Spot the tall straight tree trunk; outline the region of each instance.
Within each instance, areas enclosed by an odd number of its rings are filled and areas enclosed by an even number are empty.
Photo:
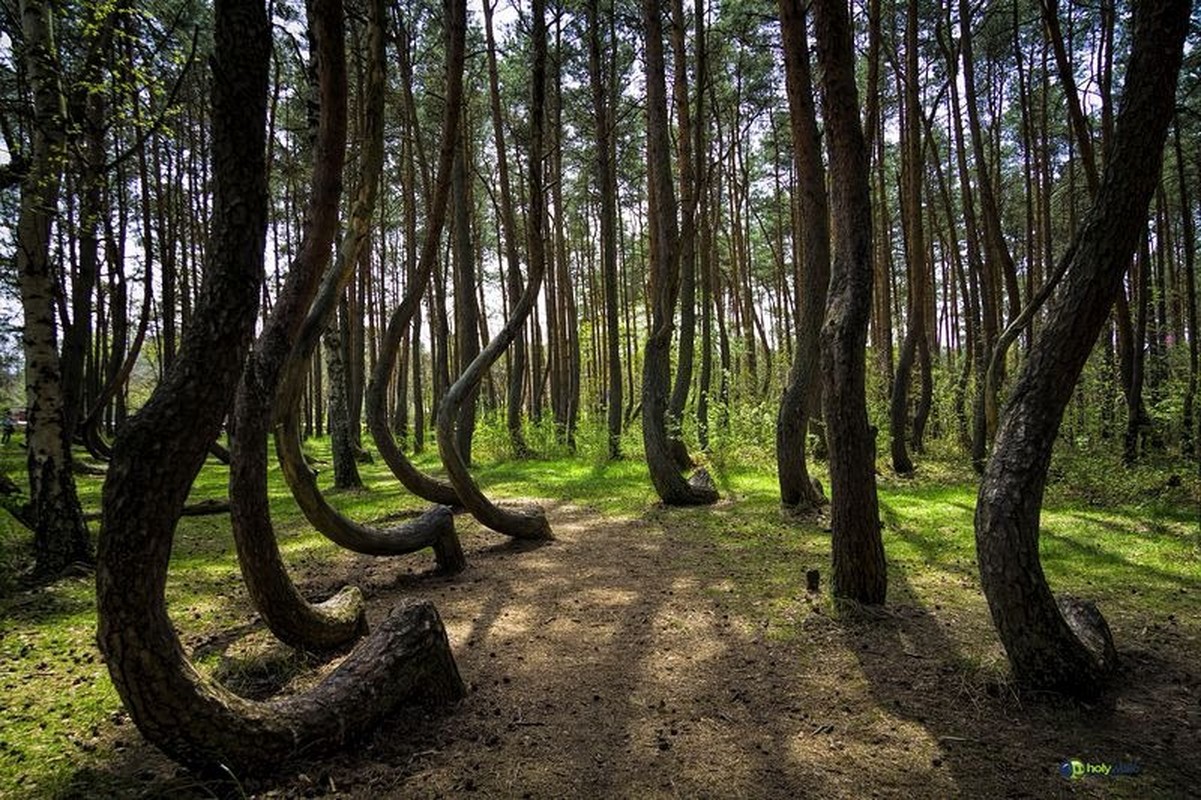
[[[904,113],[902,136],[904,163],[902,182],[904,194],[902,212],[906,234],[905,239],[908,282],[908,325],[899,360],[890,405],[890,437],[893,468],[898,474],[909,474],[915,469],[907,450],[906,437],[908,418],[909,385],[915,358],[926,346],[926,250],[922,214],[922,177],[924,173],[920,97],[918,82],[918,0],[908,0],[905,34]],[[928,372],[928,352],[925,360]]]
[[[679,292],[679,238],[676,198],[671,172],[665,70],[662,34],[662,9],[659,0],[643,0],[643,18],[646,40],[646,81],[648,190],[650,227],[650,286],[652,322],[645,347],[642,392],[643,434],[645,454],[652,482],[661,499],[668,505],[696,505],[716,502],[718,495],[706,472],[699,470],[692,480],[684,480],[673,456],[667,425],[670,382],[670,355],[675,309]]]
[[[871,216],[868,159],[860,123],[851,24],[844,0],[813,0],[818,59],[823,71],[822,94],[830,168],[830,200],[833,244],[831,276],[825,321],[821,333],[824,408],[830,454],[833,591],[836,598],[868,604],[883,604],[886,595],[887,575],[879,520],[874,461],[875,444],[867,421],[865,380],[867,331],[871,310],[872,279]]]
[[[1174,148],[1177,171],[1184,255],[1183,276],[1185,287],[1186,317],[1188,334],[1189,364],[1188,380],[1182,408],[1182,427],[1181,448],[1183,456],[1190,457],[1196,453],[1196,433],[1194,419],[1194,409],[1197,390],[1199,358],[1197,299],[1195,280],[1195,254],[1196,238],[1192,204],[1188,189],[1183,151],[1181,141],[1179,116],[1174,124]]]
[[[699,151],[693,151],[693,127],[689,97],[687,53],[685,43],[686,26],[682,0],[671,0],[671,36],[674,72],[673,88],[678,127],[677,134],[681,214],[679,246],[680,296],[680,327],[675,376],[668,405],[667,422],[673,457],[680,469],[687,469],[692,462],[682,436],[683,416],[692,383],[695,347],[696,313],[696,205]],[[697,97],[703,95],[704,77],[698,71],[695,82],[701,89]]]
[[[34,533],[35,571],[41,577],[52,577],[74,561],[92,562],[92,549],[75,486],[66,409],[55,323],[55,275],[49,252],[52,218],[57,208],[66,140],[64,100],[59,80],[52,5],[42,0],[23,0],[21,7],[24,65],[33,97],[34,119],[28,171],[21,183],[17,235],[16,260],[24,318],[24,346],[27,414],[27,462]]]
[[[795,278],[799,289],[796,351],[777,419],[776,454],[782,504],[805,511],[819,507],[824,501],[808,474],[806,447],[809,417],[816,404],[820,382],[820,337],[830,273],[830,243],[825,171],[822,163],[820,134],[817,125],[810,70],[805,7],[799,0],[780,0],[780,12],[795,166],[797,170],[803,263]]]
[[[1116,654],[1104,619],[1094,607],[1053,598],[1039,560],[1039,518],[1053,446],[1065,411],[1080,374],[1120,290],[1123,276],[1144,229],[1149,203],[1159,179],[1163,148],[1174,109],[1175,89],[1190,9],[1188,0],[1150,0],[1135,6],[1132,46],[1124,93],[1104,175],[1093,205],[1063,258],[1069,263],[1062,291],[1049,309],[1047,322],[1033,345],[1003,415],[978,495],[975,524],[982,587],[1018,683],[1089,698],[1101,692],[1103,678],[1113,669]]]

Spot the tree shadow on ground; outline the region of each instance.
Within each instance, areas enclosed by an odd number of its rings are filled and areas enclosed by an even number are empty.
[[[933,748],[929,764],[949,776],[960,797],[1045,797],[1058,796],[1151,797],[1188,796],[1201,776],[1195,763],[1195,752],[1201,752],[1201,714],[1195,694],[1201,684],[1193,666],[1183,662],[1181,649],[1148,653],[1141,642],[1122,642],[1122,668],[1100,703],[1089,705],[1051,694],[1020,692],[1011,683],[999,644],[985,653],[967,651],[946,617],[916,604],[916,597],[903,574],[891,573],[890,607],[869,617],[861,616],[845,623],[845,644],[854,652],[879,708],[920,727]],[[1062,762],[1074,759],[1090,763],[1135,764],[1142,772],[1132,776],[1068,780],[1060,773]]]

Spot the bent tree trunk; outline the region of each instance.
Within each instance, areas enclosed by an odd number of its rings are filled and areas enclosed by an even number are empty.
[[[1097,644],[1109,637],[1100,614],[1065,617],[1049,589],[1038,558],[1039,516],[1054,441],[1077,379],[1114,302],[1145,221],[1148,206],[1159,177],[1162,150],[1171,116],[1190,4],[1187,0],[1156,0],[1135,6],[1133,43],[1124,95],[1106,171],[1092,208],[1064,257],[1068,262],[1062,293],[1049,308],[1047,321],[1034,344],[1003,415],[978,496],[975,522],[982,586],[1017,681],[1025,686],[1089,697],[1098,693],[1113,656]]]
[[[661,6],[657,0],[644,0],[643,11],[646,40],[647,159],[649,174],[650,279],[653,311],[652,328],[645,347],[642,395],[643,436],[645,455],[653,485],[664,504],[681,506],[710,504],[718,499],[717,491],[705,470],[698,470],[691,480],[685,480],[678,470],[667,428],[669,398],[673,320],[680,287],[679,262],[679,237],[674,187],[671,174],[665,71],[662,35]]]
[[[390,317],[365,394],[365,412],[369,430],[383,459],[398,480],[414,494],[436,504],[462,506],[455,486],[419,471],[398,447],[388,424],[386,409],[386,392],[396,365],[396,356],[405,333],[415,316],[436,264],[449,201],[451,174],[462,107],[465,36],[464,25],[455,24],[453,18],[448,34],[446,83],[438,164],[426,228],[412,282]],[[414,393],[420,406],[420,388],[415,384]]]
[[[794,154],[799,184],[804,262],[798,281],[798,312],[796,353],[778,415],[776,450],[781,499],[784,505],[807,511],[820,507],[825,501],[807,473],[806,439],[810,413],[815,409],[819,385],[819,342],[830,272],[828,207],[825,174],[821,158],[821,142],[816,120],[809,61],[805,8],[799,0],[780,0],[780,12],[786,67],[786,79]]]
[[[74,483],[65,400],[55,326],[55,278],[49,255],[52,214],[57,207],[65,145],[65,111],[57,74],[57,58],[53,35],[53,14],[51,4],[38,0],[25,0],[21,5],[25,66],[33,94],[35,118],[30,166],[21,186],[16,255],[25,328],[23,334],[28,414],[27,459],[32,514],[34,521],[35,572],[41,576],[52,577],[74,561],[92,561],[91,545]]]
[[[821,333],[824,411],[827,429],[832,500],[831,515],[833,563],[833,590],[835,597],[870,604],[883,604],[886,592],[886,567],[880,528],[874,466],[874,441],[868,422],[865,391],[866,341],[871,309],[872,283],[871,213],[868,178],[868,161],[859,116],[850,20],[844,0],[815,0],[813,7],[818,58],[824,72],[823,99],[829,157],[833,258],[825,321]]]
[[[115,686],[139,730],[151,742],[185,764],[216,770],[220,765],[238,772],[273,769],[290,756],[327,751],[366,731],[414,690],[443,699],[461,697],[462,686],[437,614],[429,603],[406,604],[393,611],[374,633],[313,691],[273,702],[250,702],[204,680],[188,661],[167,612],[164,593],[173,534],[188,493],[230,403],[252,337],[262,277],[266,226],[265,131],[270,29],[264,6],[252,0],[218,0],[215,9],[212,154],[216,187],[205,285],[174,367],[117,438],[105,488],[97,576],[99,623],[98,640]]]
[[[545,0],[533,0],[533,54],[529,191],[530,201],[529,221],[530,267],[526,288],[513,306],[510,317],[497,335],[467,367],[446,393],[437,413],[437,438],[440,455],[463,506],[482,524],[501,533],[521,539],[544,540],[553,538],[546,516],[539,506],[503,509],[487,499],[473,479],[457,446],[455,426],[464,402],[478,387],[483,376],[517,337],[537,298],[545,269],[544,203],[542,172],[545,101],[546,29],[544,17]]]

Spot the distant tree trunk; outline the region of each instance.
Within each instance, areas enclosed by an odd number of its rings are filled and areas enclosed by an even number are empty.
[[[833,247],[830,288],[825,321],[821,333],[824,411],[828,437],[832,502],[833,593],[837,598],[868,604],[884,603],[887,577],[878,511],[874,461],[875,446],[867,419],[865,378],[867,329],[871,312],[872,277],[871,216],[868,159],[860,123],[852,37],[847,5],[841,0],[817,0],[813,1],[818,59],[824,73],[822,87],[830,170],[830,198]]]
[[[671,0],[671,36],[674,72],[673,88],[678,126],[677,138],[681,212],[681,223],[678,254],[680,277],[680,327],[675,376],[667,409],[667,425],[672,454],[679,469],[686,469],[693,463],[682,436],[683,417],[692,382],[695,348],[696,312],[696,259],[697,242],[696,205],[699,153],[693,150],[693,125],[689,97],[687,53],[685,43],[686,26],[682,0]],[[704,79],[698,73],[696,83],[703,91]],[[697,22],[701,24],[703,13]]]
[[[1127,425],[1124,439],[1123,462],[1128,466],[1133,465],[1138,459],[1140,452],[1140,443],[1150,422],[1144,404],[1144,394],[1148,315],[1150,298],[1149,273],[1151,268],[1146,229],[1144,225],[1140,250],[1131,267],[1132,275],[1132,295],[1136,304],[1130,351],[1129,377],[1126,394],[1127,408]]]
[[[925,235],[922,216],[922,188],[924,169],[918,66],[918,0],[908,0],[905,31],[904,122],[902,129],[903,163],[903,197],[902,212],[904,220],[908,286],[908,324],[900,355],[890,403],[890,438],[893,469],[899,474],[912,474],[914,466],[907,449],[906,435],[910,381],[915,360],[926,348],[926,298],[927,276]],[[926,351],[924,374],[928,374],[929,358]]]
[[[64,100],[59,80],[52,5],[42,0],[22,0],[21,9],[25,70],[33,96],[34,120],[28,170],[21,183],[16,259],[24,317],[24,351],[26,380],[28,469],[34,530],[35,572],[42,577],[52,577],[74,561],[92,562],[92,548],[75,487],[66,408],[55,326],[55,270],[49,258],[51,224],[58,202],[66,138]]]
[[[1180,201],[1184,262],[1183,280],[1185,285],[1186,316],[1188,333],[1189,363],[1188,383],[1183,400],[1181,450],[1185,457],[1192,457],[1196,451],[1196,433],[1194,419],[1194,409],[1198,379],[1199,349],[1197,323],[1197,298],[1195,282],[1195,256],[1196,238],[1192,202],[1188,192],[1184,158],[1181,142],[1179,116],[1174,126],[1174,146]]]
[[[598,0],[589,0],[587,6],[589,61],[589,74],[595,126],[595,157],[600,205],[600,244],[605,303],[605,339],[608,371],[606,400],[608,457],[613,460],[621,457],[623,394],[620,345],[620,321],[618,307],[618,289],[616,232],[617,198],[616,169],[611,157],[613,137],[611,115],[606,99],[609,89],[605,84],[601,53],[600,13]]]
[[[327,403],[335,488],[352,489],[364,488],[358,469],[350,420],[348,376],[344,355],[349,348],[349,310],[344,297],[340,303],[340,311],[330,323],[323,336],[323,344],[327,381]]]
[[[820,337],[830,273],[830,243],[825,171],[822,163],[820,134],[817,125],[810,70],[805,7],[799,0],[781,0],[780,11],[795,167],[797,171],[803,264],[795,278],[798,286],[798,317],[795,356],[778,414],[776,444],[777,464],[782,503],[807,512],[826,502],[813,484],[807,470],[806,439],[810,412],[819,401],[820,371]]]
[[[1026,686],[1091,698],[1100,692],[1104,676],[1114,667],[1113,643],[1103,618],[1095,609],[1066,618],[1050,591],[1039,562],[1039,517],[1051,455],[1059,426],[1079,376],[1120,289],[1123,276],[1145,224],[1147,209],[1159,179],[1162,151],[1173,112],[1176,82],[1190,9],[1188,0],[1154,0],[1135,6],[1132,45],[1122,108],[1119,112],[1107,167],[1093,206],[1063,258],[1069,263],[1061,294],[1054,300],[1006,407],[978,495],[975,522],[982,586],[1017,681]]]
[[[175,366],[142,409],[119,433],[105,487],[97,579],[99,644],[115,686],[139,731],[162,751],[190,766],[236,774],[274,769],[289,758],[332,750],[384,718],[405,698],[417,694],[443,700],[457,699],[464,692],[441,624],[429,603],[405,604],[391,613],[372,637],[311,692],[265,703],[251,702],[205,680],[187,658],[167,612],[164,593],[173,534],[188,493],[230,403],[252,338],[263,271],[267,202],[265,169],[266,93],[272,32],[262,4],[219,0],[215,5],[214,68],[213,153],[216,189],[205,285]]]
[[[480,352],[479,310],[476,304],[475,288],[475,262],[473,250],[468,182],[467,141],[470,126],[462,122],[452,170],[452,206],[454,210],[452,229],[455,308],[456,372],[460,375]],[[455,429],[458,450],[466,465],[471,466],[472,441],[475,433],[478,387],[463,400]]]
[[[646,41],[646,80],[648,189],[651,242],[650,274],[652,313],[652,326],[645,347],[642,395],[643,434],[645,455],[653,484],[661,499],[669,505],[696,505],[716,502],[718,495],[707,474],[700,470],[691,482],[682,477],[673,456],[667,427],[668,397],[671,382],[670,357],[674,314],[679,291],[679,262],[677,208],[671,173],[665,71],[662,35],[661,7],[658,0],[644,0],[643,13]]]

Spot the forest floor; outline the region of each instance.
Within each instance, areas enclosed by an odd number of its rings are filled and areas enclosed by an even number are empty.
[[[643,465],[532,461],[482,469],[482,481],[502,494],[541,495],[556,540],[531,548],[457,518],[470,567],[452,579],[434,575],[429,554],[382,560],[337,552],[297,523],[281,531],[282,546],[306,595],[321,598],[349,582],[364,588],[375,620],[402,596],[433,599],[444,620],[468,695],[452,708],[408,707],[345,754],[289,766],[273,777],[206,783],[175,766],[140,738],[116,698],[90,638],[86,576],[35,592],[14,592],[0,603],[0,658],[6,698],[0,712],[0,796],[523,797],[1194,797],[1201,774],[1201,532],[1192,483],[1131,505],[1101,510],[1081,491],[1051,495],[1044,518],[1044,561],[1054,588],[1099,599],[1122,653],[1122,672],[1096,705],[1015,693],[978,584],[970,530],[973,488],[962,475],[929,474],[914,481],[882,480],[881,504],[890,563],[889,602],[884,609],[837,615],[827,595],[829,536],[820,520],[791,520],[774,503],[770,470],[727,476],[720,504],[708,509],[667,509],[650,502]],[[236,581],[227,521],[218,517],[185,522],[176,544],[171,603],[185,645],[204,669],[251,696],[302,690],[333,666],[273,644]],[[1137,769],[1134,775],[1066,779],[1060,765],[1069,760]],[[369,491],[335,496],[348,510],[381,508],[382,482]],[[805,592],[805,569],[821,569],[822,593]]]

